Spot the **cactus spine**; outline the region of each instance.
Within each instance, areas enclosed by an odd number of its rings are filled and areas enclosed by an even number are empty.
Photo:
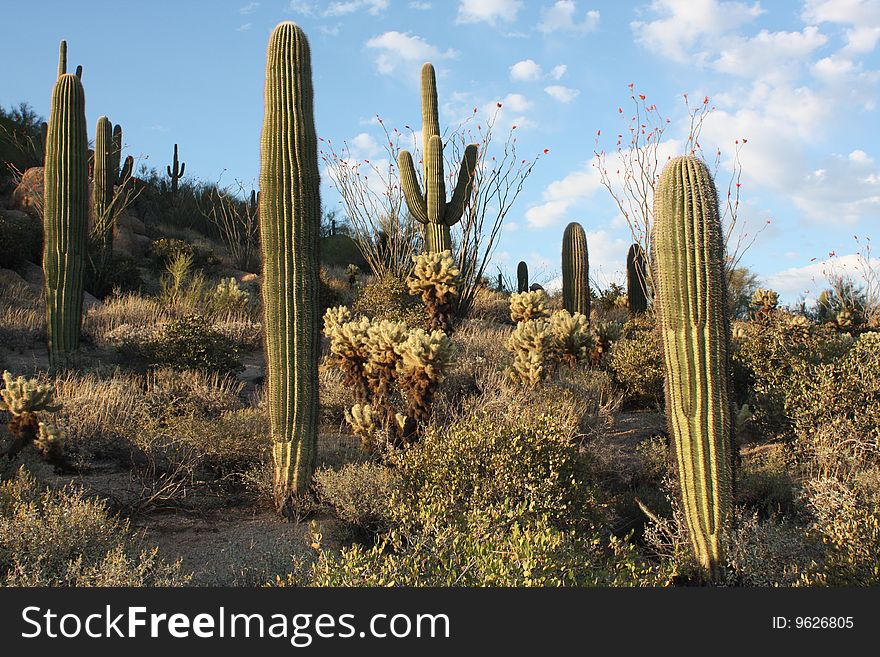
[[[639,244],[633,243],[628,251],[626,264],[627,274],[627,298],[630,314],[634,316],[645,312],[648,306],[647,291],[648,282],[645,253],[643,248]]]
[[[167,174],[171,179],[171,190],[172,196],[176,196],[178,189],[178,182],[184,175],[185,167],[185,163],[180,163],[178,159],[178,146],[175,142],[173,152],[173,164],[166,166]]]
[[[528,291],[529,284],[528,269],[527,264],[523,261],[519,261],[517,269],[517,292],[522,293]]]
[[[93,175],[94,234],[99,251],[105,255],[112,247],[113,196],[115,179],[117,174],[113,167],[114,157],[114,147],[111,121],[105,116],[101,116],[97,121]]]
[[[44,242],[43,265],[45,280],[48,343],[50,358],[54,364],[61,357],[76,350],[79,344],[83,296],[83,280],[87,241],[89,205],[88,182],[88,140],[86,124],[84,91],[80,79],[73,75],[62,74],[55,83],[52,96],[46,150],[44,178],[45,195],[44,206]]]
[[[565,229],[563,238],[562,253],[563,298],[564,308],[573,314],[580,313],[590,318],[590,312],[589,265],[587,243],[585,231],[579,223],[573,221]]]
[[[268,379],[268,401],[275,470],[275,502],[279,511],[289,516],[291,495],[306,491],[315,463],[318,416],[318,388],[317,371],[320,352],[319,258],[320,206],[317,143],[313,112],[313,95],[309,44],[301,28],[292,22],[282,22],[271,33],[267,54],[264,122],[261,140],[260,207],[259,213],[264,267],[263,278]]]
[[[405,150],[401,151],[398,158],[402,188],[410,214],[425,227],[425,250],[430,253],[438,253],[452,249],[450,227],[459,221],[468,202],[472,190],[477,158],[477,144],[471,144],[466,147],[459,171],[458,180],[450,202],[446,201],[442,138],[440,137],[437,94],[435,73],[432,64],[426,62],[421,69],[421,86],[424,178],[425,190],[423,194],[418,181],[411,154]]]
[[[666,412],[676,454],[683,507],[693,550],[698,561],[710,576],[716,576],[723,561],[723,544],[725,532],[732,515],[732,448],[730,407],[728,397],[728,359],[729,329],[727,312],[723,233],[718,213],[716,191],[711,175],[703,162],[694,156],[672,159],[659,178],[654,204],[653,250],[656,266],[655,295],[663,344],[666,375]]]

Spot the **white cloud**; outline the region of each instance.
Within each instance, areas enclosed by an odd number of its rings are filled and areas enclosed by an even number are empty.
[[[523,2],[519,0],[460,0],[457,19],[457,23],[465,23],[486,22],[493,26],[499,21],[510,23],[516,20],[518,12],[523,6]]]
[[[311,0],[290,0],[289,4],[289,8],[292,12],[304,15],[311,15],[315,13],[315,6]]]
[[[767,280],[767,286],[792,300],[803,294],[808,300],[815,301],[821,291],[829,287],[828,275],[832,273],[853,277],[858,281],[861,276],[863,262],[860,255],[856,253],[817,260],[805,266],[789,268],[772,275]],[[880,268],[880,259],[872,258],[869,264],[873,268]]]
[[[537,80],[541,77],[542,71],[541,66],[531,59],[528,59],[519,61],[510,67],[510,79],[520,81],[533,81]]]
[[[251,2],[239,8],[239,13],[243,15],[250,14],[254,12],[260,6],[261,2]]]
[[[408,6],[412,9],[422,11],[430,10],[432,6],[430,2],[415,1],[411,1]]]
[[[559,64],[552,69],[551,73],[551,77],[555,80],[560,80],[567,72],[567,65],[563,64]]]
[[[372,135],[368,133],[362,132],[357,135],[348,142],[351,157],[363,159],[373,157],[381,151],[381,148]]]
[[[801,32],[770,32],[763,30],[753,37],[729,36],[724,40],[724,45],[718,57],[713,63],[713,67],[722,72],[747,78],[767,78],[780,80],[792,78],[808,59],[812,53],[827,42],[827,37],[819,32],[816,26],[808,26]]]
[[[452,58],[456,56],[456,52],[450,49],[445,52],[430,44],[421,37],[396,31],[390,31],[372,38],[366,42],[366,46],[378,51],[376,62],[378,72],[387,75],[393,74],[400,65],[421,65],[424,61]]]
[[[551,85],[544,88],[546,93],[559,102],[567,104],[573,101],[579,94],[579,90],[559,85]]]
[[[584,32],[596,30],[601,15],[598,10],[588,10],[581,21],[576,19],[577,7],[575,0],[557,0],[551,7],[542,9],[542,19],[537,28],[540,32],[547,33],[558,31],[575,31]]]
[[[563,219],[567,218],[570,210],[576,203],[591,196],[601,185],[599,172],[588,164],[584,168],[571,172],[564,177],[549,184],[542,194],[543,203],[529,208],[525,214],[529,226],[533,228],[544,228],[561,223]]]
[[[242,32],[250,30],[252,27],[252,23],[245,23],[236,28],[236,31]]]
[[[389,0],[349,0],[347,1],[338,1],[332,2],[324,12],[324,16],[339,16],[349,14],[365,8],[371,15],[377,15],[389,7]]]

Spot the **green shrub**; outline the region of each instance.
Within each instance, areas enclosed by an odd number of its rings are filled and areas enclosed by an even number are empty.
[[[369,462],[344,464],[340,469],[322,468],[315,472],[314,478],[320,498],[333,507],[338,517],[342,520],[371,534],[387,528],[389,523],[389,511],[392,493],[396,486],[398,479],[395,471],[387,466]]]
[[[28,261],[40,264],[43,258],[41,253],[43,237],[41,223],[26,215],[18,213],[7,213],[0,211],[0,268],[17,269],[24,265]]]
[[[609,367],[614,379],[624,390],[628,401],[633,403],[655,405],[663,403],[664,392],[664,369],[662,347],[662,342],[656,330],[653,313],[644,313],[625,323],[622,329],[620,338],[616,341],[612,350]]]
[[[151,367],[167,367],[177,370],[196,369],[229,374],[233,374],[245,369],[239,359],[239,350],[237,344],[213,328],[203,315],[194,314],[172,321],[161,328],[157,337],[145,345],[144,352]]]
[[[88,259],[86,267],[85,289],[95,297],[102,299],[117,291],[122,293],[139,291],[144,284],[136,261],[132,258],[118,254],[112,254],[106,264],[101,265],[98,259]]]
[[[880,552],[880,507],[867,508],[853,504],[846,504],[825,522],[817,527],[820,539],[825,547],[825,557],[813,562],[807,573],[802,576],[800,584],[808,586],[877,586],[880,582],[880,562],[877,557]]]
[[[792,475],[794,468],[781,443],[761,447],[755,451],[744,453],[737,474],[737,502],[754,510],[763,518],[790,512],[793,508],[795,500],[795,483]]]
[[[420,301],[409,294],[406,281],[389,276],[382,279],[372,281],[364,286],[353,305],[353,311],[366,314],[375,319],[403,322],[410,327],[426,327],[428,322],[428,317],[424,307]]]
[[[0,483],[0,577],[7,586],[164,586],[185,584],[189,579],[181,574],[179,564],[169,565],[159,560],[156,550],[142,550],[130,533],[127,523],[111,517],[102,502],[85,498],[82,493],[71,489],[60,491],[42,489],[23,468],[14,479]]]

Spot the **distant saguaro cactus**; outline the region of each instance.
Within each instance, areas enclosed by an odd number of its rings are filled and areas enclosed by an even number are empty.
[[[517,292],[521,293],[529,291],[529,277],[528,268],[526,262],[520,261],[517,268]]]
[[[582,226],[576,222],[570,222],[564,232],[562,250],[562,276],[563,300],[564,308],[573,314],[580,313],[589,318],[590,314],[589,265],[586,234]]]
[[[398,157],[402,188],[410,214],[425,227],[425,251],[433,254],[452,249],[450,227],[459,221],[468,202],[472,189],[476,166],[478,148],[476,144],[466,146],[459,172],[458,179],[451,201],[447,202],[446,197],[443,156],[443,144],[440,136],[435,72],[431,63],[424,63],[421,72],[421,83],[424,177],[425,191],[423,195],[418,181],[411,154],[402,149]]]
[[[180,163],[178,159],[178,146],[175,142],[173,152],[173,164],[166,166],[167,174],[171,181],[171,192],[172,196],[176,196],[178,189],[178,182],[184,175],[185,167],[185,163]]]
[[[120,169],[121,155],[124,148],[122,130],[122,126],[118,124],[114,126],[112,142],[112,161],[111,168],[115,185],[121,185],[127,182],[133,172],[134,159],[131,155],[127,156]]]
[[[676,455],[683,508],[693,551],[698,561],[712,578],[723,565],[723,541],[733,512],[731,411],[728,396],[729,327],[728,323],[723,231],[719,217],[715,186],[708,168],[699,158],[688,156],[671,159],[660,176],[655,195],[653,239],[654,259],[656,264],[655,297],[663,345],[666,377],[666,413]]]
[[[115,181],[117,174],[113,168],[114,156],[114,147],[111,121],[105,116],[100,116],[97,122],[94,155],[93,186],[94,232],[99,250],[106,254],[112,247],[113,196]]]
[[[67,43],[65,39],[60,42],[59,49],[58,77],[67,73]],[[83,67],[79,64],[75,71],[75,76],[81,80],[82,78]]]
[[[648,306],[647,293],[647,269],[644,249],[638,244],[634,242],[629,249],[626,262],[627,280],[627,298],[630,315],[635,315],[646,312]]]
[[[264,121],[261,141],[260,210],[259,214],[263,257],[263,285],[268,379],[268,401],[274,465],[276,509],[289,516],[291,496],[307,490],[314,467],[317,444],[318,410],[318,363],[320,355],[319,242],[321,215],[317,145],[313,109],[313,95],[309,44],[301,28],[290,21],[280,23],[271,33],[267,53]]]
[[[56,364],[60,357],[76,350],[79,345],[82,314],[83,281],[87,243],[89,205],[88,182],[88,140],[86,124],[84,91],[80,80],[74,75],[62,74],[54,85],[51,102],[47,139],[44,178],[44,243],[43,266],[45,278],[48,347],[51,361]]]

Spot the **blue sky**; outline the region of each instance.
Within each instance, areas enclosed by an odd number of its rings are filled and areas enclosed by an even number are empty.
[[[269,32],[280,20],[295,20],[311,40],[317,130],[321,137],[354,143],[359,157],[381,157],[382,133],[371,119],[378,114],[391,126],[420,125],[418,73],[423,60],[437,67],[442,127],[453,127],[470,107],[487,108],[502,100],[498,129],[516,122],[519,148],[526,157],[546,149],[510,215],[495,260],[512,271],[521,258],[549,279],[558,274],[561,234],[568,221],[581,221],[588,233],[593,277],[601,284],[620,279],[629,239],[627,227],[592,166],[596,130],[603,130],[603,146],[610,149],[623,124],[617,108],[629,109],[629,82],[670,118],[667,149],[675,152],[688,132],[682,94],[698,100],[708,95],[716,109],[704,125],[702,142],[705,152],[723,151],[719,185],[724,182],[735,139],[749,139],[741,154],[743,168],[741,217],[754,229],[772,220],[743,261],[789,301],[820,288],[829,252],[845,268],[857,246],[853,238],[880,240],[880,142],[876,128],[880,59],[880,0],[723,1],[719,0],[351,0],[156,1],[148,2],[55,2],[9,3],[0,30],[0,51],[6,64],[0,77],[0,104],[6,107],[24,100],[45,116],[55,75],[58,40],[68,40],[70,68],[83,64],[89,126],[102,114],[123,125],[128,153],[163,171],[176,141],[189,175],[208,181],[249,183],[258,177],[265,52]],[[324,184],[324,208],[337,207],[338,197]]]

